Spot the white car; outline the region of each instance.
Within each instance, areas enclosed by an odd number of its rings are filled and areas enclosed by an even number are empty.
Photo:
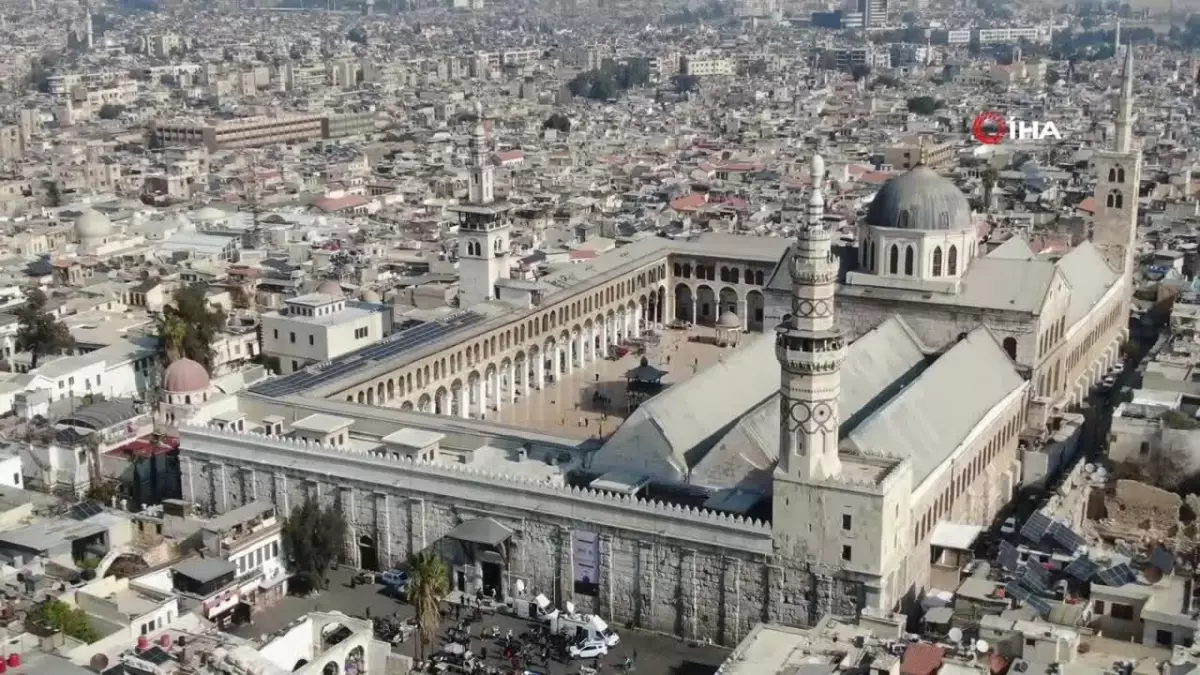
[[[403,588],[407,583],[408,579],[408,575],[407,571],[399,569],[391,569],[380,574],[380,582],[386,586],[397,588]]]
[[[1124,363],[1120,362],[1114,364],[1110,370],[1111,373],[1115,374],[1119,374],[1123,372],[1125,368]]]
[[[1111,375],[1104,377],[1101,383],[1102,387],[1106,389],[1110,389],[1115,385],[1116,381],[1116,377]]]
[[[606,630],[598,636],[603,639],[607,647],[611,648],[617,646],[620,640],[620,636],[616,631]]]
[[[599,640],[585,640],[573,645],[569,649],[570,658],[581,659],[589,659],[607,655],[608,651],[608,646],[605,641]]]
[[[1008,517],[1002,524],[1000,528],[1000,533],[1006,535],[1015,533],[1017,522],[1015,517]]]

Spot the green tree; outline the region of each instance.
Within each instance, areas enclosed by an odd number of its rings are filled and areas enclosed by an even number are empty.
[[[39,289],[33,289],[29,293],[24,304],[16,312],[18,320],[17,350],[31,352],[31,368],[37,368],[42,356],[60,354],[74,347],[74,340],[65,324],[59,321],[48,310],[48,297]]]
[[[166,306],[157,321],[157,335],[162,341],[165,352],[171,358],[187,357],[200,363],[211,373],[214,354],[211,347],[225,326],[226,320],[225,312],[218,308],[210,308],[206,294],[206,287],[200,283],[176,289],[171,305]],[[181,330],[179,324],[185,326]],[[177,350],[172,354],[171,349]]]
[[[907,101],[907,109],[911,112],[922,115],[933,115],[942,106],[942,102],[930,96],[923,95],[909,98]]]
[[[103,104],[99,110],[98,115],[101,119],[110,120],[118,118],[124,111],[124,106],[113,104]]]
[[[346,530],[340,506],[322,508],[315,499],[310,498],[294,508],[284,524],[282,535],[285,553],[293,575],[293,587],[298,592],[325,589],[328,583],[327,573],[331,565],[343,552]]]
[[[560,113],[552,113],[543,123],[543,129],[555,129],[563,133],[569,133],[571,129],[571,124],[570,120],[567,116]]]
[[[53,208],[61,206],[61,189],[57,181],[58,180],[51,180],[46,183],[47,205]]]
[[[431,551],[427,550],[414,554],[408,561],[409,579],[407,589],[407,598],[416,610],[419,637],[418,644],[418,660],[423,660],[425,650],[437,635],[441,616],[441,606],[450,589],[449,580],[449,571],[443,560]]]
[[[871,72],[871,68],[864,64],[854,65],[850,71],[853,78],[856,82],[867,78]]]
[[[699,91],[699,80],[696,76],[683,74],[678,74],[672,77],[672,83],[677,93],[682,94]]]
[[[73,607],[60,600],[51,599],[34,606],[27,616],[26,625],[33,632],[47,635],[58,632],[86,643],[95,642],[100,637],[91,624],[88,615],[81,608]]]
[[[347,35],[348,40],[359,44],[366,45],[368,41],[368,36],[366,30],[362,27],[357,27],[350,30]]]

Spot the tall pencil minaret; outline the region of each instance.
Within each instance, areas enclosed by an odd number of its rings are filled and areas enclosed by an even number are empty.
[[[1121,23],[1120,19],[1117,19],[1116,27],[1114,31],[1113,47],[1114,53],[1114,58],[1120,58],[1121,34]]]
[[[94,50],[94,30],[93,19],[90,7],[90,3],[87,4],[85,4],[85,14],[84,18],[85,24],[85,46],[88,51]]]
[[[832,253],[830,231],[823,225],[824,202],[823,193],[824,163],[820,156],[814,156],[811,167],[813,190],[806,213],[807,221],[800,229],[790,255],[789,268],[792,281],[792,311],[777,329],[776,354],[781,366],[780,442],[777,478],[793,481],[819,481],[837,476],[841,469],[838,448],[840,369],[846,354],[845,340],[835,322],[834,300],[839,263]]]
[[[1115,117],[1115,143],[1112,150],[1097,152],[1094,156],[1097,182],[1093,198],[1095,203],[1092,241],[1113,271],[1128,276],[1132,275],[1137,238],[1138,203],[1142,158],[1133,138],[1134,108],[1134,47],[1130,45],[1126,48],[1121,89]]]

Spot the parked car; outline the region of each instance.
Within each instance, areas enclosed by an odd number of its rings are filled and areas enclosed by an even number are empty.
[[[1116,381],[1116,376],[1110,375],[1102,379],[1101,386],[1105,389],[1111,389],[1115,385]]]
[[[406,585],[409,577],[407,571],[399,569],[391,569],[380,574],[380,580],[384,585],[396,588],[400,588]]]
[[[1006,535],[1012,534],[1016,532],[1017,521],[1016,517],[1010,516],[1001,524],[1000,533]]]
[[[607,655],[608,651],[608,647],[603,639],[596,639],[594,640],[584,640],[570,647],[569,652],[571,657],[577,659],[588,659]]]

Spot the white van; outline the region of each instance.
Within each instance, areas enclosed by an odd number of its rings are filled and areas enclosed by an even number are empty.
[[[550,629],[553,633],[565,635],[573,641],[580,639],[593,640],[603,640],[608,647],[616,646],[619,642],[619,635],[610,629],[605,621],[596,615],[568,614],[557,612],[549,617]]]

